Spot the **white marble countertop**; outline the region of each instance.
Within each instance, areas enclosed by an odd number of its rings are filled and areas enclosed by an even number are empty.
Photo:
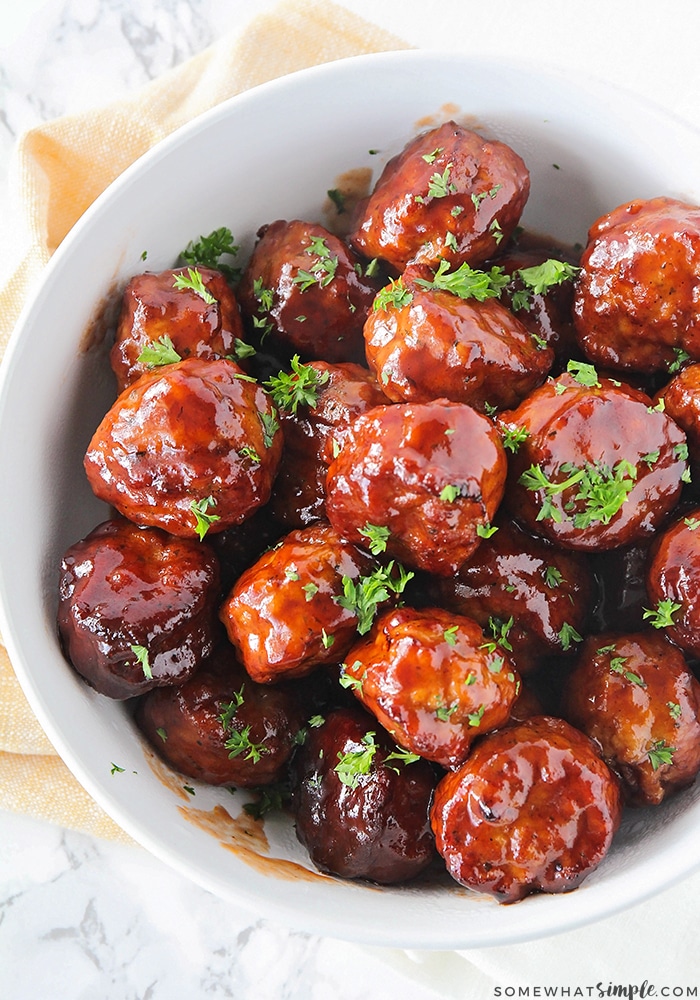
[[[348,945],[279,927],[213,897],[170,870],[141,849],[99,841],[25,817],[0,813],[0,996],[5,1000],[179,1000],[209,997],[365,1000],[403,995],[413,1000],[477,995],[477,981],[441,975],[439,987],[426,966],[398,954]],[[0,27],[0,221],[7,206],[6,174],[12,146],[22,131],[51,117],[108,102],[129,92],[275,4],[273,0],[3,0]],[[347,0],[343,5],[417,45],[461,47],[468,51],[528,58],[606,79],[631,89],[700,126],[700,62],[696,53],[700,13],[696,0],[669,0],[662,8],[648,0],[567,0],[501,0],[497,6],[469,0],[385,0]],[[491,963],[481,961],[477,996],[497,995],[495,983],[517,985],[507,949],[500,949]],[[665,919],[682,921],[685,902],[700,889],[700,876],[662,895],[657,906]],[[625,982],[642,982],[632,951]],[[622,932],[627,917],[608,922],[612,933]]]

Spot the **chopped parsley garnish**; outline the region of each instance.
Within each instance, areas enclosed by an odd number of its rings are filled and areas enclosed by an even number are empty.
[[[341,666],[341,671],[339,677],[339,682],[341,687],[355,691],[362,692],[362,680],[347,673],[348,667],[344,662]],[[355,660],[349,669],[354,670],[362,666],[361,661]]]
[[[299,286],[301,293],[317,284],[324,288],[332,281],[335,276],[338,264],[338,256],[332,256],[324,238],[317,236],[312,236],[310,245],[305,248],[304,252],[317,258],[308,270],[299,268],[292,281]]]
[[[310,602],[318,591],[319,589],[318,585],[312,582],[310,582],[302,586],[302,589],[305,594],[305,598],[306,602]]]
[[[519,449],[521,444],[528,438],[529,434],[528,430],[522,426],[517,427],[504,427],[501,431],[501,436],[504,448],[515,454]]]
[[[482,703],[476,711],[467,715],[468,722],[469,726],[474,727],[478,727],[484,714],[485,707]]]
[[[685,517],[683,523],[692,531],[697,530],[700,526],[700,518],[694,517]]]
[[[593,365],[583,362],[570,359],[567,365],[567,371],[577,383],[585,387],[600,387],[597,371]]]
[[[546,567],[543,575],[545,586],[550,589],[553,589],[560,586],[563,581],[563,575],[557,567],[551,565]]]
[[[216,506],[216,501],[213,496],[209,496],[198,501],[191,501],[190,508],[196,519],[196,525],[195,530],[200,540],[204,538],[212,524],[221,518],[217,515],[208,513],[209,508]]]
[[[405,750],[397,746],[396,750],[386,755],[384,763],[387,763],[392,760],[396,760],[406,765],[419,761],[421,757],[414,753]],[[399,773],[397,768],[391,768],[398,773]]]
[[[680,720],[682,713],[682,709],[680,704],[671,701],[667,701],[666,706],[668,707],[671,718],[676,722]]]
[[[326,633],[325,628],[322,628],[322,635],[321,639],[323,647],[327,649],[331,648],[335,641],[334,635]]]
[[[234,758],[242,754],[245,754],[244,760],[251,760],[255,763],[259,762],[263,754],[268,753],[269,749],[264,745],[264,741],[257,743],[253,743],[250,738],[251,725],[247,725],[243,730],[233,730],[224,745],[225,749],[229,751],[228,758]]]
[[[607,524],[623,505],[635,484],[637,472],[635,467],[629,462],[622,460],[612,469],[604,464],[587,464],[580,468],[570,463],[563,463],[560,467],[566,478],[558,483],[547,479],[539,464],[533,465],[520,476],[519,482],[531,491],[544,493],[542,503],[536,519],[540,520],[548,518],[557,523],[567,520],[572,521],[576,528],[585,529],[595,522]],[[575,486],[579,486],[572,505],[579,501],[585,501],[585,508],[572,516],[554,505],[552,498]]]
[[[338,214],[342,214],[346,211],[345,204],[345,198],[343,194],[338,188],[327,190],[327,195],[335,207]]]
[[[256,354],[256,349],[239,338],[234,338],[234,353],[232,359],[238,361],[243,360]]]
[[[216,303],[216,299],[208,290],[205,285],[200,271],[195,268],[187,267],[187,274],[177,274],[172,285],[179,290],[190,290],[194,292],[206,303],[210,305]]]
[[[246,803],[243,806],[244,811],[254,819],[260,819],[272,811],[280,811],[290,799],[291,793],[287,785],[283,783],[267,785],[249,789],[258,795],[257,801]]]
[[[191,241],[180,255],[181,259],[191,265],[199,265],[220,270],[229,280],[233,280],[240,276],[240,271],[221,261],[221,257],[228,256],[235,257],[240,248],[234,244],[231,230],[226,227],[220,227],[206,236],[202,236],[196,241]]]
[[[440,153],[443,152],[443,147],[437,147],[430,153],[422,155],[422,159],[428,164],[432,164]]]
[[[141,645],[131,645],[130,648],[132,652],[141,666],[144,676],[149,680],[153,678],[152,669],[150,665],[148,649]]]
[[[457,634],[459,627],[458,625],[454,625],[444,630],[443,635],[444,640],[448,645],[452,646],[456,645],[457,638]]]
[[[244,702],[243,692],[246,684],[243,684],[238,692],[234,692],[231,702],[221,705],[222,711],[219,717],[220,721],[225,732],[233,727],[233,720],[238,709]]]
[[[478,193],[471,193],[471,200],[477,210],[482,202],[488,197],[494,200],[498,192],[502,188],[502,184],[498,183],[487,191]]]
[[[495,239],[496,245],[500,245],[504,235],[501,226],[497,219],[494,219],[489,226],[489,231]]]
[[[435,289],[449,292],[463,299],[474,299],[478,301],[484,301],[489,298],[499,297],[503,288],[508,282],[508,278],[501,267],[493,266],[488,272],[472,268],[465,262],[451,273],[449,261],[443,259],[440,262],[432,280],[419,278],[415,279],[415,284],[426,289]]]
[[[449,722],[452,716],[457,710],[459,706],[455,700],[450,706],[446,706],[444,703],[440,703],[435,710],[435,715],[438,720],[444,722]]]
[[[559,260],[550,258],[539,265],[517,270],[515,273],[527,287],[535,294],[543,294],[553,287],[576,277],[580,268]]]
[[[118,765],[111,761],[111,768],[110,772],[113,776],[116,773],[123,773],[125,770],[125,768]]]
[[[506,622],[496,617],[491,616],[488,621],[488,627],[493,638],[492,640],[481,644],[480,648],[484,649],[489,653],[494,653],[499,646],[512,653],[512,647],[507,637],[514,624],[514,619],[512,615]]]
[[[357,618],[357,631],[361,634],[368,632],[377,613],[379,605],[388,600],[391,594],[400,595],[414,574],[397,564],[398,577],[393,575],[395,562],[393,560],[385,567],[379,567],[370,574],[354,580],[346,576],[342,577],[343,595],[334,599],[339,606],[353,613]]]
[[[253,293],[258,305],[256,315],[252,316],[252,321],[254,326],[260,333],[260,339],[262,343],[268,334],[274,329],[274,325],[268,315],[273,308],[274,294],[272,289],[264,287],[262,277],[253,280]]]
[[[245,445],[238,450],[238,454],[243,458],[246,458],[255,464],[260,464],[261,460],[260,456],[256,450],[251,446]]]
[[[338,753],[338,763],[334,769],[342,783],[352,789],[356,787],[361,777],[369,773],[378,747],[375,741],[375,732],[367,732],[361,739],[362,748],[344,753]]]
[[[163,742],[167,742],[168,737],[167,732],[163,727],[158,727],[155,731],[160,738]]]
[[[368,539],[370,552],[374,555],[380,554],[386,550],[388,540],[390,536],[390,531],[387,527],[375,525],[366,522],[364,528],[359,529],[359,534]]]
[[[258,414],[263,430],[263,442],[266,448],[270,448],[273,443],[275,435],[279,429],[280,425],[278,420],[276,411],[273,409],[270,414],[258,410]]]
[[[673,763],[673,756],[677,748],[671,746],[662,739],[654,741],[647,753],[648,758],[654,771],[663,765],[669,765]]]
[[[391,307],[397,309],[403,308],[411,303],[413,299],[413,294],[403,283],[400,277],[396,280],[390,279],[389,284],[380,289],[373,302],[373,311],[386,311]]]
[[[439,495],[439,500],[449,503],[454,503],[461,494],[461,487],[454,484],[448,484],[444,486]]]
[[[563,650],[568,652],[572,642],[579,642],[583,641],[583,637],[579,634],[577,630],[567,622],[565,622],[558,634]]]
[[[193,796],[196,794],[195,789],[191,786],[186,784],[182,786],[184,790],[185,791],[189,794]]]
[[[497,526],[486,524],[477,524],[476,528],[476,532],[479,537],[487,539],[493,536],[498,530]]]
[[[295,414],[300,405],[315,407],[317,401],[319,388],[328,382],[330,375],[328,370],[320,372],[310,365],[301,363],[298,355],[294,355],[291,360],[291,372],[280,371],[277,376],[273,376],[263,383],[270,393],[276,405],[280,408]]]
[[[674,625],[673,617],[675,613],[681,609],[682,605],[669,599],[665,599],[658,602],[656,609],[643,609],[643,619],[648,620],[653,627],[658,629]]]
[[[690,359],[690,355],[683,349],[675,346],[674,351],[675,358],[673,362],[668,365],[668,372],[671,374],[676,374]]]
[[[145,364],[149,367],[154,367],[177,363],[183,359],[176,350],[172,341],[168,334],[163,334],[158,340],[145,344],[137,358],[137,362]]]
[[[457,188],[450,179],[450,174],[454,165],[451,161],[446,166],[442,174],[436,171],[429,179],[428,190],[427,194],[428,198],[438,199],[457,193]],[[426,199],[422,196],[416,195],[414,200],[420,203],[424,203]]]

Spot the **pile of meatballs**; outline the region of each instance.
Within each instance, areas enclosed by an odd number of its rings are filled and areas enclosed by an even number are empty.
[[[173,270],[135,275],[125,288],[110,358],[118,395],[90,441],[83,463],[90,486],[112,515],[64,553],[60,571],[58,630],[69,664],[102,696],[125,701],[142,737],[185,779],[245,790],[250,812],[285,809],[318,871],[387,885],[446,872],[460,884],[509,904],[535,892],[569,892],[605,858],[626,807],[655,806],[693,782],[700,767],[700,686],[693,670],[700,653],[700,507],[692,472],[700,467],[700,208],[666,197],[628,202],[592,223],[585,247],[565,248],[519,227],[531,186],[526,164],[509,146],[449,122],[416,136],[385,167],[371,192],[352,203],[334,190],[337,226],[279,219],[261,229],[249,260],[236,272],[230,231],[222,229],[190,244]]]

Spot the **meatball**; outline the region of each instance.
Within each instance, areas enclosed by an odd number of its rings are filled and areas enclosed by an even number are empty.
[[[369,197],[358,205],[357,218],[348,236],[349,243],[367,258],[380,258],[401,272],[411,260],[432,265],[444,257],[456,265],[465,262],[473,266],[493,256],[501,243],[507,242],[518,222],[528,198],[530,183],[528,170],[519,155],[501,141],[489,140],[450,121],[417,137],[387,164]]]
[[[339,709],[327,715],[322,726],[312,729],[294,761],[295,783],[293,807],[298,839],[307,849],[314,865],[322,871],[348,878],[361,878],[384,884],[407,881],[422,872],[435,858],[434,842],[428,819],[428,810],[436,779],[432,767],[425,761],[417,760],[392,744],[370,716],[358,710]]]
[[[292,373],[283,372],[266,382],[277,405],[283,430],[285,447],[269,506],[276,518],[289,529],[305,526],[325,517],[325,491],[327,470],[335,451],[342,446],[348,427],[354,418],[377,405],[386,404],[387,399],[371,373],[365,367],[350,363],[333,365],[319,361],[301,365],[293,359]]]
[[[440,604],[458,613],[474,618],[486,632],[500,639],[509,658],[520,673],[530,673],[538,668],[543,657],[560,654],[574,648],[586,626],[595,591],[593,577],[585,555],[561,549],[548,541],[531,536],[510,521],[498,517],[496,523],[497,531],[480,545],[453,577],[435,578],[432,584],[433,593]]]
[[[135,721],[161,758],[183,774],[213,785],[254,787],[278,781],[283,777],[305,720],[299,697],[291,687],[259,685],[253,682],[236,660],[232,650],[218,652],[188,680],[177,688],[162,688],[149,692],[138,705]]]
[[[261,556],[237,581],[220,610],[220,616],[248,674],[257,682],[266,683],[286,678],[305,676],[322,664],[339,662],[355,638],[358,621],[356,610],[342,599],[346,580],[352,585],[372,571],[375,562],[365,553],[346,541],[329,525],[320,523],[289,534],[275,548]]]
[[[574,322],[580,346],[590,360],[606,368],[646,373],[665,371],[682,350],[694,360],[700,360],[700,208],[665,196],[646,200],[637,200],[624,204],[597,220],[589,230],[587,246],[583,252],[574,305]]]
[[[66,551],[61,562],[59,590],[58,627],[65,654],[77,672],[100,693],[121,701],[160,686],[182,684],[211,652],[219,632],[215,615],[219,597],[219,573],[217,559],[207,544],[172,537],[157,529],[141,529],[121,517],[105,521]]]
[[[259,238],[237,291],[242,310],[264,343],[289,354],[296,353],[307,359],[322,358],[329,362],[361,361],[364,357],[362,330],[365,317],[379,286],[375,279],[368,275],[358,256],[341,240],[319,225],[307,222],[279,220],[259,230]]]
[[[281,455],[282,436],[273,406],[266,392],[230,360],[203,360],[191,358],[142,376],[119,396],[96,430],[85,456],[85,470],[94,494],[137,524],[159,527],[182,537],[202,536],[207,530],[217,532],[243,521],[268,500]]]
[[[534,892],[565,892],[574,889],[597,867],[607,853],[621,817],[622,801],[618,780],[596,752],[590,740],[563,720],[541,715],[484,736],[459,770],[447,774],[438,784],[431,809],[431,820],[437,847],[454,879],[468,888],[491,894],[503,903],[512,903]]]
[[[222,273],[209,268],[199,267],[140,274],[131,279],[124,292],[114,343],[110,353],[110,361],[120,392],[155,365],[192,357],[209,359],[234,355],[243,343],[243,327],[235,297]]]
[[[471,619],[436,608],[417,610],[406,607],[382,613],[366,639],[352,647],[347,654],[344,675],[357,697],[401,746],[446,768],[455,768],[464,761],[474,740],[482,734],[505,724],[519,689],[519,680],[512,667],[495,644],[488,643],[479,625]]]
[[[670,793],[691,783],[700,768],[700,685],[691,672],[681,652],[662,635],[650,631],[623,635],[607,633],[589,637],[582,649],[580,658],[565,687],[562,706],[564,716],[598,744],[606,761],[621,777],[626,801],[636,806],[657,805]]]
[[[413,568],[442,575],[453,574],[474,551],[494,517],[503,496],[507,463],[500,435],[490,420],[469,406],[441,399],[428,403],[383,405],[356,419],[350,427],[348,438],[328,470],[326,508],[328,518],[341,534],[360,545],[369,525],[382,530],[387,554]]]
[[[679,425],[686,434],[691,464],[695,469],[700,469],[700,364],[691,364],[681,370],[671,380],[657,395],[657,400],[663,400],[665,412]]]
[[[457,277],[457,273],[432,272],[428,267],[414,265],[406,269],[401,279],[380,292],[375,299],[364,329],[367,362],[375,373],[384,393],[393,401],[424,402],[440,397],[469,404],[482,412],[488,407],[502,409],[515,407],[530,391],[543,382],[553,362],[553,352],[545,344],[535,340],[529,331],[496,297],[472,298],[468,287],[446,283],[445,279]]]
[[[700,511],[700,506],[686,510],[685,515],[665,530],[654,540],[651,550],[646,579],[646,589],[651,606],[645,612],[644,616],[655,628],[663,628],[666,636],[694,658],[700,658]]]
[[[592,366],[570,361],[569,372],[535,390],[516,410],[500,415],[501,424],[510,435],[517,434],[522,439],[509,473],[508,506],[514,517],[528,529],[568,548],[581,550],[610,549],[642,541],[659,526],[678,501],[687,472],[687,445],[683,431],[642,392],[598,376]]]

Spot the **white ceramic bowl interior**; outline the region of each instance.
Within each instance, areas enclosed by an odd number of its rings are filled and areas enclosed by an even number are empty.
[[[617,90],[535,69],[430,52],[401,52],[338,62],[275,81],[223,104],[170,137],[124,173],[88,211],[58,249],[21,320],[4,365],[0,401],[0,595],[3,611],[2,630],[25,693],[60,755],[87,790],[124,829],[157,856],[215,894],[311,932],[387,946],[435,948],[470,947],[519,941],[569,929],[629,906],[680,879],[700,864],[700,786],[696,785],[661,808],[630,813],[607,860],[576,892],[561,896],[535,896],[507,908],[453,884],[383,888],[345,882],[315,874],[288,821],[267,818],[263,836],[239,815],[243,797],[189,782],[159,766],[136,733],[121,705],[95,694],[69,669],[60,652],[55,631],[57,571],[61,553],[106,516],[106,509],[93,498],[81,470],[86,443],[114,397],[103,331],[105,304],[133,273],[170,267],[189,240],[227,224],[247,252],[260,225],[278,218],[319,219],[327,190],[350,168],[370,167],[376,177],[389,156],[419,130],[452,117],[511,144],[530,167],[533,188],[523,221],[527,227],[569,242],[585,242],[588,226],[602,213],[631,198],[667,194],[700,203],[700,134]]]

